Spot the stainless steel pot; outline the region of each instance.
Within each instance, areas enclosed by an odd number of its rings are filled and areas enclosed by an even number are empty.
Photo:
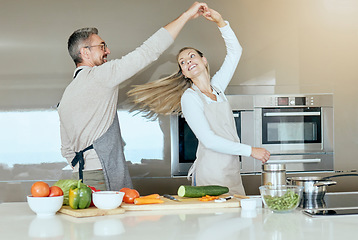
[[[322,180],[322,177],[307,176],[305,177],[293,177],[287,178],[287,183],[291,185],[295,185],[304,187],[303,192],[303,200],[310,199],[315,199],[322,200],[327,190],[327,186],[335,185],[338,182],[327,180]]]

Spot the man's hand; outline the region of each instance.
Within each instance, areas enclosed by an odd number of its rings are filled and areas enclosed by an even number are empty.
[[[208,7],[206,3],[203,3],[195,2],[190,8],[183,13],[176,19],[170,23],[163,27],[171,34],[174,40],[176,38],[181,30],[188,21],[196,18],[203,14],[203,13],[208,11]]]

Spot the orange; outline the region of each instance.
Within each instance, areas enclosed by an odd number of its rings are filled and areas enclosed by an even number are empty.
[[[33,184],[31,188],[31,193],[33,197],[48,197],[50,192],[50,188],[48,184],[44,182],[40,181],[38,181]]]

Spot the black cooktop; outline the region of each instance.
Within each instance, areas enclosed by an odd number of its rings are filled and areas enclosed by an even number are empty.
[[[335,208],[333,209],[340,208],[358,208],[358,192],[337,192],[333,193],[326,193],[323,199],[319,200],[316,199],[312,200],[303,200],[300,205],[300,208],[305,209],[330,209]]]

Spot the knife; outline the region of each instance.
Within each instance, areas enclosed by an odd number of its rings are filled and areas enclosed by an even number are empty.
[[[233,198],[233,196],[228,196],[230,197],[216,199],[215,202],[225,202]]]
[[[162,196],[171,200],[177,201],[181,201],[176,198],[168,194],[165,194]]]

